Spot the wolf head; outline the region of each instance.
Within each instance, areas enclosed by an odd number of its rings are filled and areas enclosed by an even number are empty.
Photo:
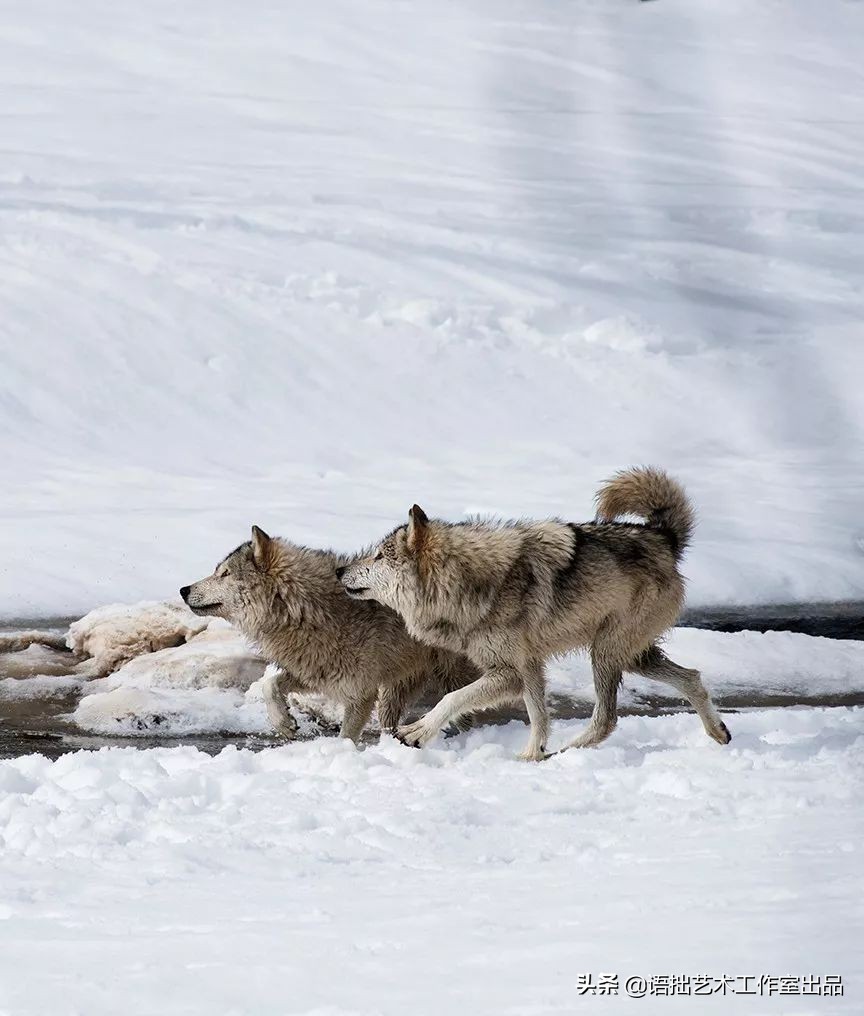
[[[407,605],[415,602],[421,597],[424,559],[430,523],[428,517],[417,504],[410,509],[408,525],[399,526],[368,554],[337,570],[337,575],[351,598],[375,600],[400,612],[404,611]]]
[[[223,618],[242,630],[250,630],[259,626],[263,617],[272,609],[274,594],[271,572],[278,552],[277,541],[273,540],[260,528],[252,526],[252,540],[244,543],[222,560],[211,576],[180,589],[180,595],[195,614]]]
[[[319,623],[334,610],[337,602],[345,603],[347,598],[336,578],[336,566],[342,559],[330,552],[311,549],[283,539],[271,538],[257,526],[252,526],[252,540],[237,548],[218,565],[212,575],[180,590],[181,597],[196,614],[224,618],[255,641],[276,628],[300,624]]]

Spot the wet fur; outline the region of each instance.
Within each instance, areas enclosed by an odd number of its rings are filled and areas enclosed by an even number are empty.
[[[598,518],[593,522],[578,524],[558,520],[497,522],[476,520],[455,524],[429,519],[416,504],[406,525],[394,530],[373,553],[349,566],[341,579],[354,597],[380,600],[401,613],[411,634],[428,644],[466,654],[483,673],[479,681],[448,694],[418,722],[399,730],[406,743],[422,745],[461,714],[522,697],[528,712],[532,733],[522,758],[545,758],[548,732],[544,667],[550,657],[583,647],[590,651],[597,700],[588,729],[568,747],[593,747],[609,735],[617,722],[617,690],[626,669],[674,685],[697,710],[709,735],[724,744],[730,737],[696,671],[676,665],[661,652],[656,641],[675,623],[684,599],[684,582],[677,565],[693,531],[694,513],[681,486],[657,469],[633,469],[617,474],[597,494]],[[645,523],[618,521],[621,515],[641,515]]]
[[[212,575],[180,591],[193,612],[225,618],[256,644],[264,658],[282,669],[263,689],[268,712],[278,731],[288,738],[296,734],[296,724],[285,699],[290,692],[316,692],[344,706],[341,735],[357,741],[377,701],[381,729],[395,730],[407,707],[426,689],[439,694],[470,682],[478,676],[468,661],[410,638],[400,617],[390,609],[375,602],[360,602],[350,599],[336,577],[336,568],[351,563],[351,557],[299,546],[282,539],[270,538],[255,526],[252,541],[241,545],[221,562]]]

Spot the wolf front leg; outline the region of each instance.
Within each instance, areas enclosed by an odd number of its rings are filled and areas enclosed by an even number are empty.
[[[287,704],[287,695],[292,691],[300,690],[299,686],[291,676],[282,670],[278,670],[265,679],[262,689],[263,697],[269,718],[278,734],[288,739],[293,739],[297,733],[297,723]]]
[[[546,691],[544,665],[542,661],[531,661],[525,669],[523,697],[528,715],[531,732],[527,746],[517,757],[523,760],[530,761],[540,761],[547,757],[546,745],[548,740],[549,718],[546,702]]]
[[[465,687],[446,694],[438,703],[415,723],[400,727],[396,735],[407,745],[420,747],[428,743],[446,725],[457,720],[465,714],[491,708],[502,703],[512,701],[524,693],[525,679],[517,668],[509,664],[498,664],[487,668],[481,677]]]
[[[356,743],[359,739],[365,726],[369,719],[376,700],[376,694],[361,699],[349,701],[345,704],[343,718],[339,736],[350,739]]]

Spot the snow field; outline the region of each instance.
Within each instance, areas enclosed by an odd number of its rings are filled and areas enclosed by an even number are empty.
[[[491,1013],[665,1012],[670,1000],[579,999],[575,987],[578,973],[843,974],[845,999],[760,999],[757,1012],[846,1014],[863,982],[859,944],[862,932],[862,709],[785,709],[742,714],[728,749],[709,742],[688,716],[623,718],[616,740],[598,750],[566,753],[537,766],[512,759],[525,736],[522,724],[476,731],[420,752],[391,741],[360,751],[339,740],[319,740],[256,753],[227,749],[214,758],[189,748],[73,753],[53,762],[34,756],[0,762],[0,1007],[14,1014],[126,1013],[164,1013],[301,1014]],[[701,1000],[699,1012],[731,1012],[728,998]],[[579,723],[563,724],[570,737]]]
[[[0,444],[0,615],[21,617],[80,613],[101,602],[171,596],[247,537],[251,523],[310,545],[355,550],[388,531],[416,500],[431,514],[457,519],[475,508],[507,515],[589,517],[596,487],[613,469],[654,462],[681,476],[702,518],[688,565],[692,603],[777,602],[864,597],[862,319],[864,108],[860,53],[864,6],[844,1],[749,4],[741,0],[578,0],[540,5],[526,0],[364,1],[178,5],[159,0],[132,9],[98,0],[40,0],[0,33],[0,88],[6,98],[0,188]]]

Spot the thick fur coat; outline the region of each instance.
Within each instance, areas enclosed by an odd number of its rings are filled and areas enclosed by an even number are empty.
[[[285,699],[292,692],[316,692],[342,705],[345,711],[340,735],[357,741],[377,701],[381,729],[395,730],[406,709],[424,690],[442,693],[469,683],[479,675],[466,658],[412,639],[398,613],[378,603],[351,600],[337,578],[337,569],[349,564],[352,558],[329,551],[310,549],[270,536],[253,526],[253,538],[228,555],[210,576],[180,590],[182,598],[195,613],[221,617],[229,621],[259,648],[263,657],[281,668],[264,690],[269,715],[283,736],[293,737],[297,726]]]
[[[596,521],[578,524],[559,520],[498,522],[476,520],[455,524],[429,519],[416,504],[411,510],[408,524],[393,530],[373,552],[340,571],[349,595],[360,600],[374,599],[399,611],[412,635],[430,645],[467,655],[483,674],[475,683],[450,693],[417,722],[399,731],[406,743],[421,745],[458,716],[522,696],[529,716],[531,736],[522,758],[544,758],[548,733],[544,670],[547,658],[581,648],[590,650],[597,700],[589,727],[571,746],[593,746],[607,737],[617,722],[617,691],[625,669],[674,685],[697,710],[709,735],[724,744],[731,739],[696,671],[678,666],[665,656],[656,641],[675,623],[684,599],[684,582],[677,565],[694,529],[694,512],[681,486],[658,469],[641,468],[620,472],[598,492]],[[621,516],[640,516],[643,523],[621,521]]]

